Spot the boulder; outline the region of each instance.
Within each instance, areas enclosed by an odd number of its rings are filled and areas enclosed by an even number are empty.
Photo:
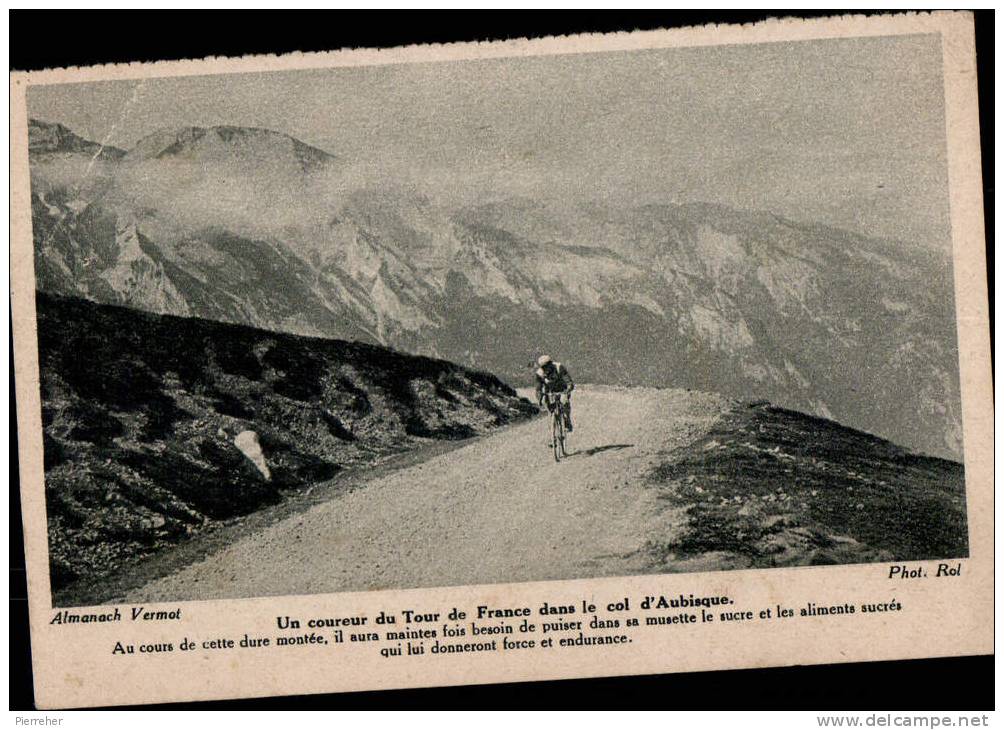
[[[271,481],[271,473],[263,453],[260,443],[258,435],[255,431],[246,430],[239,433],[234,439],[234,445],[252,462],[262,475],[266,481]]]

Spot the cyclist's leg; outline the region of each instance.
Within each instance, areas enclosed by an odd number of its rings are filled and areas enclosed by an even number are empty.
[[[562,400],[565,425],[566,430],[570,432],[573,430],[571,415],[572,414],[571,407],[571,393],[566,393],[562,395]]]

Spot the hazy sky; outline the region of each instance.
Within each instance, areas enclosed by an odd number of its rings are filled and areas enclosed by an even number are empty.
[[[436,63],[35,87],[29,93],[30,116],[63,123],[82,136],[126,148],[159,127],[229,125],[264,127],[284,132],[341,157],[362,180],[412,183],[453,204],[513,195],[617,202],[706,201],[771,211],[805,221],[819,221],[865,233],[947,248],[949,239],[940,37],[925,35]]]

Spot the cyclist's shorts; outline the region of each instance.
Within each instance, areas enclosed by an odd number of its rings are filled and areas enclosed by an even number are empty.
[[[553,412],[554,406],[551,404],[557,402],[557,400],[552,401],[551,395],[557,395],[560,393],[561,397],[560,399],[567,403],[570,398],[570,393],[564,392],[559,391],[552,394],[544,394],[544,402],[549,412]]]

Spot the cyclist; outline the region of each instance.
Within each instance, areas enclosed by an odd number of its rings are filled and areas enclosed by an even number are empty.
[[[536,383],[535,390],[538,403],[538,407],[542,406],[544,393],[561,393],[561,401],[564,413],[565,427],[568,432],[573,432],[570,397],[575,386],[567,369],[561,363],[555,362],[547,355],[542,355],[537,360],[538,368],[535,373],[536,377]]]

